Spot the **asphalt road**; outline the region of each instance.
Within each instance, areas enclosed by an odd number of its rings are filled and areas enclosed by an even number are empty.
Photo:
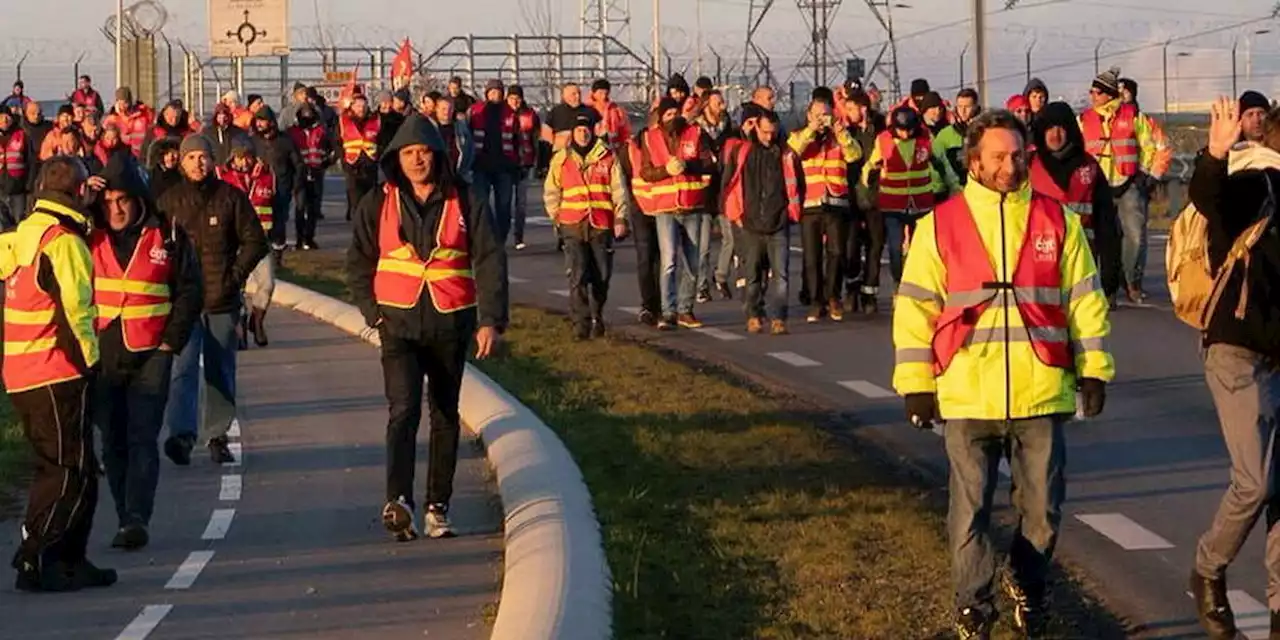
[[[110,496],[104,484],[89,555],[100,565],[120,570],[120,582],[114,587],[67,594],[25,594],[0,588],[0,638],[31,640],[53,638],[139,640],[217,638],[486,638],[485,607],[497,601],[501,573],[501,508],[492,490],[482,452],[469,440],[463,442],[452,515],[462,537],[394,544],[380,525],[386,409],[377,350],[347,335],[296,313],[277,309],[270,314],[271,346],[242,353],[239,368],[239,428],[232,430],[242,463],[217,469],[201,454],[188,469],[163,461],[150,547],[128,554],[108,548],[117,523]],[[10,521],[0,533],[0,557],[9,559],[18,540],[17,523]],[[425,486],[425,449],[420,449],[417,487]]]

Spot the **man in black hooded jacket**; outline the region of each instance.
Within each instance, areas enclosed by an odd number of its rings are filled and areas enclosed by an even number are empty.
[[[263,105],[252,120],[250,133],[256,156],[268,165],[275,179],[276,195],[272,204],[273,216],[272,229],[268,234],[273,250],[278,252],[284,250],[286,238],[286,228],[295,191],[304,171],[303,161],[298,148],[290,135],[282,135],[275,112],[268,106]]]
[[[508,300],[505,252],[482,208],[472,208],[464,186],[451,175],[445,144],[437,129],[418,114],[410,114],[380,158],[386,183],[361,200],[353,218],[353,237],[347,259],[347,277],[352,296],[369,326],[379,330],[386,392],[390,407],[387,440],[387,501],[382,513],[383,523],[399,542],[417,538],[413,485],[417,431],[421,422],[424,376],[429,380],[429,469],[425,503],[428,536],[435,538],[454,535],[447,516],[455,468],[460,427],[458,405],[467,347],[475,335],[478,360],[491,354],[507,322]],[[391,220],[399,220],[398,228],[383,227]]]
[[[106,184],[94,209],[95,229],[88,240],[95,271],[95,301],[99,314],[100,372],[95,385],[94,415],[103,439],[103,462],[120,525],[111,546],[133,551],[147,545],[159,472],[158,435],[164,416],[174,355],[185,347],[202,306],[203,289],[193,250],[186,233],[158,213],[132,155],[115,155],[100,174]],[[143,300],[121,293],[132,285],[164,286],[166,293]],[[167,305],[167,311],[157,312],[157,305]],[[139,317],[138,311],[156,315]]]

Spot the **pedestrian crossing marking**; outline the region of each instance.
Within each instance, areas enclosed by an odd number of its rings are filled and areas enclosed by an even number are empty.
[[[816,367],[821,365],[821,363],[793,352],[772,352],[765,354],[768,356],[795,367]]]
[[[1076,514],[1076,518],[1096,531],[1114,542],[1125,550],[1142,550],[1167,549],[1175,547],[1172,543],[1135,522],[1122,514],[1116,513],[1102,513],[1100,514]]]

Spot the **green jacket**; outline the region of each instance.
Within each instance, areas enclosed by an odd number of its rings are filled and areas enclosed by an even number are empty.
[[[943,164],[946,173],[945,180],[951,193],[958,193],[967,182],[967,171],[963,156],[964,136],[953,124],[942,129],[934,138],[932,149],[933,156]]]

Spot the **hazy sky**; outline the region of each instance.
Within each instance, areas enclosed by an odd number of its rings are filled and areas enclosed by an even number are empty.
[[[989,17],[989,52],[993,99],[1022,89],[1026,50],[1033,42],[1032,73],[1045,79],[1055,96],[1081,97],[1094,73],[1092,57],[1101,37],[1103,55],[1266,16],[1274,0],[1236,0],[1215,3],[1191,0],[1022,0],[1023,8]],[[526,33],[537,27],[523,17],[548,12],[561,32],[577,34],[580,0],[295,0],[291,3],[293,46],[316,46],[321,28],[339,44],[385,45],[407,36],[428,52],[452,35]],[[0,24],[0,68],[12,74],[20,56],[29,51],[23,74],[31,94],[48,96],[68,91],[77,55],[86,54],[81,70],[95,74],[104,88],[112,83],[113,65],[109,46],[99,29],[116,4],[111,0],[0,0],[6,17]],[[1238,38],[1240,87],[1252,86],[1269,91],[1280,88],[1280,21],[1265,20],[1212,35],[1173,43],[1169,49],[1170,102],[1206,101],[1215,91],[1230,91],[1232,41]],[[903,85],[916,76],[930,77],[935,87],[952,93],[959,80],[959,54],[971,37],[969,24],[946,26],[968,16],[970,0],[902,0],[911,7],[893,10]],[[775,74],[787,80],[809,36],[793,0],[778,0],[756,39],[772,58]],[[704,43],[723,54],[726,66],[741,64],[749,0],[701,0]],[[871,60],[886,36],[862,0],[845,0],[832,26],[832,55],[842,57],[851,49]],[[697,0],[661,0],[664,44],[682,65],[695,57]],[[1159,111],[1162,99],[1162,49],[1158,46],[1120,57],[1103,58],[1102,68],[1116,64],[1142,84],[1143,103]],[[160,0],[171,16],[164,33],[197,49],[206,47],[206,0]],[[631,0],[631,40],[637,52],[651,42],[651,1]],[[967,60],[966,80],[972,81],[972,55]],[[1253,55],[1247,57],[1244,36],[1249,36]],[[925,35],[906,37],[914,32],[935,27]],[[711,55],[705,54],[706,69],[712,69]],[[987,0],[994,10],[1004,0]],[[1255,36],[1263,28],[1275,32]],[[1252,82],[1244,81],[1251,66]]]

